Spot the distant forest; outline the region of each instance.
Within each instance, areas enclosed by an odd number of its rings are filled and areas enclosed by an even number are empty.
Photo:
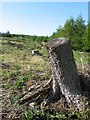
[[[23,40],[27,40],[25,39],[32,41],[42,42],[46,42],[53,39],[63,37],[70,38],[68,39],[72,42],[71,43],[73,50],[77,50],[82,51],[90,52],[90,34],[89,36],[90,28],[90,23],[85,23],[85,21],[81,15],[80,15],[76,18],[78,19],[73,19],[75,18],[71,17],[68,19],[66,21],[63,27],[61,26],[59,26],[56,30],[56,32],[52,32],[54,33],[50,36],[39,36],[33,35],[35,36],[28,35],[10,34],[10,31],[8,31],[5,33],[0,32],[0,36],[3,37],[22,37]]]

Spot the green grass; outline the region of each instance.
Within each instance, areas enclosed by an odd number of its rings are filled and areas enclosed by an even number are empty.
[[[65,112],[67,111],[60,113],[56,113],[52,114],[48,112],[50,111],[46,112],[42,111],[36,107],[34,110],[30,110],[25,112],[26,113],[22,113],[21,118],[23,120],[89,120],[90,119],[89,112],[90,114],[90,110],[86,110],[86,111],[80,113],[79,111],[75,111]]]
[[[50,66],[49,64],[47,52],[44,47],[45,43],[43,42],[38,42],[32,41],[32,42],[26,39],[27,40],[23,40],[22,38],[5,38],[1,41],[0,39],[0,43],[2,43],[2,55],[1,53],[2,61],[3,63],[11,65],[12,68],[3,68],[2,73],[2,74],[4,81],[2,82],[9,84],[10,84],[9,87],[10,87],[11,84],[9,83],[12,78],[16,79],[15,77],[25,76],[23,75],[27,76],[27,80],[36,80],[45,79],[49,79],[51,75],[51,71],[49,66]],[[41,54],[44,55],[44,59],[43,60],[43,56],[36,56],[38,55],[33,56],[31,55],[31,51],[34,49],[38,49]],[[27,82],[22,80],[22,81],[18,78],[19,79],[15,81],[15,85],[17,86],[16,89],[19,85],[20,86],[21,83],[25,82]],[[22,45],[23,46],[22,49],[18,47],[18,45]],[[6,81],[10,81],[8,82]]]
[[[9,91],[11,96],[12,102],[13,103],[19,99],[19,90],[21,90],[21,92],[25,91],[27,82],[34,80],[34,81],[43,80],[49,80],[51,76],[51,72],[50,63],[48,58],[48,54],[44,46],[47,43],[43,42],[40,42],[30,41],[27,39],[20,38],[16,37],[18,38],[4,38],[4,40],[0,41],[1,44],[2,42],[2,55],[1,53],[2,61],[3,63],[11,66],[12,67],[7,67],[2,69],[2,75],[3,81],[2,81],[4,88]],[[48,115],[38,110],[39,111],[33,111],[25,112],[23,115],[22,120],[36,120],[36,116],[42,117],[43,119],[48,120],[58,119],[63,120],[68,120],[64,113],[55,115],[49,114]],[[73,51],[74,56],[77,66],[82,67],[82,63],[83,62],[83,65],[88,65],[86,64],[90,63],[90,53],[75,51]],[[31,52],[34,49],[38,49],[39,51],[43,56],[39,56],[37,55],[33,56],[32,57]],[[84,114],[83,112],[82,118],[84,118],[81,120],[86,120],[86,113]],[[82,62],[81,63],[81,58],[82,60]],[[20,44],[21,46],[21,47],[19,46]],[[15,94],[13,93],[16,92]],[[77,114],[79,114],[78,112]]]
[[[10,64],[12,67],[12,69],[3,69],[2,73],[3,79],[4,77],[5,82],[14,77],[12,74],[17,74],[19,76],[27,75],[28,80],[38,80],[38,78],[45,79],[49,79],[51,75],[51,70],[49,61],[48,56],[48,54],[45,48],[45,42],[41,42],[29,41],[27,38],[26,40],[22,38],[16,37],[18,38],[5,38],[1,41],[0,39],[0,43],[2,43],[2,55],[1,53],[2,58],[2,62],[6,64]],[[73,51],[76,64],[78,65],[76,66],[82,66],[82,63],[83,61],[83,65],[85,65],[89,63],[90,61],[90,57],[89,53],[76,51]],[[39,51],[43,56],[36,56],[38,55],[33,56],[31,55],[31,51],[34,49],[38,49]],[[22,45],[22,49],[19,47],[18,46],[18,45]],[[81,63],[81,58],[82,60],[82,62]]]
[[[76,64],[78,65],[76,66],[82,66],[82,64],[85,65],[90,63],[90,53],[85,52],[73,51],[74,56]]]

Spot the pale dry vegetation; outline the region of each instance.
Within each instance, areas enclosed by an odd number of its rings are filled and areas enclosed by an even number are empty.
[[[0,55],[2,60],[0,64],[0,67],[2,67],[2,77],[0,78],[2,81],[1,88],[2,86],[2,107],[3,117],[5,118],[20,117],[21,114],[25,112],[28,117],[27,118],[34,115],[40,114],[44,120],[43,116],[47,116],[47,115],[45,114],[50,112],[48,106],[46,108],[46,113],[41,112],[35,108],[36,110],[36,113],[31,113],[31,111],[27,112],[31,107],[31,105],[30,103],[28,107],[27,104],[17,106],[17,101],[19,101],[21,97],[21,94],[28,90],[32,85],[39,84],[41,83],[45,85],[47,82],[51,77],[51,71],[50,64],[47,52],[45,48],[45,42],[43,42],[29,41],[28,39],[24,40],[21,38],[17,38],[19,37],[15,38],[5,38],[1,40],[0,41],[1,45],[2,44],[1,54]],[[75,59],[78,69],[80,75],[83,74],[85,79],[86,76],[89,82],[90,79],[90,63],[89,65],[90,59],[90,54],[85,52],[74,51],[74,55]],[[57,112],[55,113],[60,112],[59,110],[64,107],[59,106],[58,103],[54,103],[52,106],[52,104],[50,105],[52,113]],[[32,56],[31,52],[33,49],[37,49],[42,55],[43,56],[36,55]],[[48,119],[53,120],[54,118],[55,117],[58,119],[60,119],[60,114],[57,114],[57,117],[50,114],[50,116],[48,113]],[[61,114],[61,118],[63,119],[67,119],[67,116],[65,116],[65,110],[62,109],[63,113]],[[23,116],[24,119],[26,119],[25,113]],[[78,113],[74,113],[77,114],[79,117],[79,114]],[[38,111],[40,112],[37,113],[37,110]],[[89,83],[88,81],[87,85]],[[30,119],[32,120],[34,118]]]

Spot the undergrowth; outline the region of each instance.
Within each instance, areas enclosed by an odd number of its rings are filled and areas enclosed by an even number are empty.
[[[28,39],[18,38],[18,37],[16,38],[6,38],[3,40],[1,41],[0,39],[0,43],[2,43],[2,54],[0,54],[0,55],[2,58],[3,67],[2,70],[2,82],[3,86],[10,96],[10,99],[12,99],[12,107],[13,109],[13,104],[18,100],[20,96],[19,96],[21,92],[25,91],[27,88],[27,84],[32,85],[33,80],[34,81],[43,80],[49,80],[51,76],[50,62],[48,56],[48,54],[45,48],[45,42],[41,42],[31,41]],[[75,120],[89,120],[90,118],[90,111],[88,110],[82,113],[80,113],[77,111],[68,112],[51,114],[52,113],[42,111],[38,108],[35,108],[35,109],[23,112],[21,116],[21,120],[71,120],[77,119]],[[82,67],[82,61],[84,66],[88,64],[90,62],[90,58],[89,53],[84,52],[74,51],[74,55],[75,61],[77,65],[78,66]],[[32,56],[32,50],[36,50],[35,49],[39,51],[41,55],[42,56],[36,55]],[[10,108],[9,107],[9,105],[7,105],[8,106],[6,109]],[[5,99],[4,103],[6,101]],[[75,117],[77,118],[74,118]]]
[[[90,120],[90,110],[88,109],[85,111],[80,113],[80,112],[76,110],[71,111],[67,112],[69,111],[65,112],[67,111],[60,113],[53,113],[55,114],[51,113],[53,114],[49,113],[51,111],[47,112],[41,111],[40,108],[39,110],[37,106],[35,109],[27,111],[23,113],[22,112],[21,119],[22,120]]]

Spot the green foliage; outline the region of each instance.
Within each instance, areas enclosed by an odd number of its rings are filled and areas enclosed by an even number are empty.
[[[82,67],[81,58],[84,66],[85,66],[85,65],[90,63],[90,56],[89,58],[90,54],[90,53],[85,52],[73,51],[75,62],[76,60],[77,67],[79,64],[79,68],[81,65]]]
[[[78,50],[82,51],[83,44],[82,40],[84,33],[86,29],[85,22],[81,16],[80,16],[76,19],[75,24],[74,30],[75,28],[74,33],[74,35],[72,39],[73,48],[76,50]]]
[[[19,38],[23,40],[23,41],[27,39],[27,41],[31,41],[42,42],[47,42],[48,38],[48,36],[38,36],[34,35],[34,36],[29,35],[25,35],[19,34],[21,35],[17,34],[10,34],[10,31],[5,32],[7,33],[1,33],[0,31],[0,37],[4,37],[17,38],[17,36],[19,40]]]
[[[47,117],[44,112],[43,112],[36,108],[37,109],[32,110],[28,110],[30,111],[24,113],[23,115],[22,113],[21,119],[24,120],[47,120]]]
[[[90,109],[86,109],[85,111],[80,112],[77,110],[72,110],[69,114],[70,117],[75,115],[76,117],[77,115],[77,119],[75,120],[89,120],[90,118]]]
[[[66,21],[63,27],[61,26],[60,26],[55,30],[57,31],[53,33],[50,37],[46,36],[39,36],[33,35],[35,36],[28,35],[24,35],[10,34],[10,32],[8,31],[5,33],[0,33],[0,36],[7,37],[18,38],[18,42],[22,41],[23,39],[23,42],[29,41],[33,42],[31,41],[38,42],[46,42],[55,38],[64,37],[66,37],[70,39],[72,46],[73,50],[85,51],[89,52],[90,50],[90,35],[88,34],[90,31],[90,23],[86,24],[85,25],[85,21],[81,15],[80,15],[76,18],[78,19],[73,19],[75,18],[71,17],[68,19]],[[8,44],[10,44],[10,41],[8,41]],[[35,45],[31,47],[32,48],[34,48]]]
[[[54,119],[59,120],[67,120],[67,116],[64,114],[63,113],[54,115],[49,113],[44,113],[46,112],[39,110],[41,109],[35,108],[33,109],[35,110],[30,110],[22,114],[21,117],[22,120],[56,120]]]
[[[80,113],[81,115],[82,120],[89,120],[90,118],[90,109],[85,110],[84,112]]]
[[[5,33],[0,33],[0,36],[3,37],[12,37],[12,35],[11,35],[9,30]]]
[[[90,52],[90,43],[89,30],[89,23],[86,27],[86,31],[85,29],[82,40],[83,44],[83,50],[88,52],[89,50]]]
[[[72,17],[66,21],[64,27],[63,32],[63,36],[64,36],[70,39],[71,40],[72,40],[74,33],[75,22],[73,17]]]
[[[1,53],[3,63],[6,63],[6,67],[2,69],[3,84],[4,88],[11,92],[12,99],[12,103],[20,99],[20,93],[26,90],[29,82],[33,80],[49,80],[51,76],[50,62],[49,62],[48,58],[48,54],[45,48],[45,46],[46,42],[53,39],[54,38],[63,37],[67,37],[71,40],[72,46],[75,51],[74,52],[74,57],[77,65],[81,66],[82,68],[82,62],[81,64],[80,58],[82,58],[83,64],[84,65],[88,64],[90,61],[90,53],[86,53],[90,51],[90,47],[89,40],[90,36],[88,33],[89,30],[90,32],[90,26],[85,25],[85,24],[82,18],[80,17],[79,17],[75,20],[71,16],[71,18],[67,20],[64,26],[64,27],[59,26],[56,33],[55,31],[52,36],[48,37],[40,36],[18,35],[13,34],[12,37],[3,37],[3,39],[4,40],[0,41],[2,44],[2,55]],[[75,115],[81,120],[89,120],[90,115],[89,114],[88,110],[82,113],[77,112],[65,113],[59,113],[53,114],[44,112],[36,108],[36,109],[28,111],[27,111],[21,116],[22,118],[22,120],[56,120],[70,120],[70,117]],[[31,53],[33,49],[34,50],[36,49],[40,51],[41,56],[36,55],[34,56],[33,57]],[[80,51],[84,51],[85,52],[80,52]],[[32,83],[29,84],[32,85]],[[10,66],[12,67],[7,67]]]
[[[88,51],[89,53],[90,49],[90,45],[89,41],[90,37],[88,37],[89,35],[88,36],[89,31],[89,27],[86,26],[89,26],[85,24],[85,21],[81,15],[79,15],[76,20],[72,17],[71,17],[68,19],[66,21],[63,27],[59,26],[59,27],[56,32],[54,32],[52,36],[51,35],[49,39],[57,38],[62,37],[64,37],[69,38],[69,39],[71,42],[73,50],[86,51]]]
[[[73,110],[69,112],[56,113],[52,113],[52,114],[48,112],[41,111],[38,107],[37,107],[33,109],[25,112],[26,113],[22,113],[21,118],[23,120],[89,120],[90,118],[90,110],[88,109],[83,112],[80,112],[76,110]]]
[[[18,81],[17,81],[15,86],[16,88],[20,88],[23,87],[23,86],[27,80],[27,77],[23,76],[22,75]]]
[[[5,69],[2,70],[3,75],[3,79],[6,80],[10,77],[10,73]]]

